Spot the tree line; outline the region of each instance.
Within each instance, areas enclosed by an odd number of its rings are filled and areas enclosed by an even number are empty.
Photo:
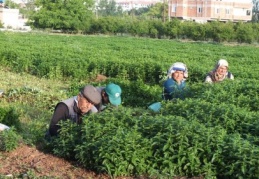
[[[32,0],[27,3],[26,8],[21,9],[21,13],[29,19],[28,23],[32,28],[37,29],[49,30],[53,31],[57,30],[64,33],[98,34],[130,35],[135,36],[157,38],[182,39],[189,39],[198,41],[202,41],[229,42],[251,43],[258,42],[259,38],[258,32],[259,10],[259,0],[253,0],[253,17],[251,22],[247,23],[237,22],[239,23],[227,22],[225,23],[217,21],[203,24],[187,21],[182,22],[176,19],[168,19],[165,15],[167,12],[167,6],[163,3],[158,3],[147,8],[133,9],[127,12],[122,11],[121,7],[116,5],[115,1],[101,0],[97,3],[93,0]],[[8,4],[14,5],[7,0]]]
[[[127,18],[105,17],[100,18],[92,20],[90,24],[88,29],[85,29],[84,34],[104,34],[125,35],[129,34],[135,36],[143,37],[176,39],[191,39],[197,41],[229,42],[250,43],[259,42],[259,23],[244,23],[240,22],[236,23],[230,22],[224,23],[216,21],[208,23],[202,24],[190,21],[185,21],[183,22],[177,19],[174,19],[168,22],[164,22],[159,19],[149,19]]]

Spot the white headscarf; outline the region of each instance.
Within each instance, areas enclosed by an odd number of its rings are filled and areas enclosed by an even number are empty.
[[[167,73],[168,78],[171,78],[173,73],[176,71],[183,71],[184,73],[184,78],[187,78],[188,76],[188,71],[187,67],[184,63],[180,62],[175,62],[177,63],[172,64],[168,70]]]
[[[210,76],[211,76],[210,78],[214,80],[211,80],[215,82],[219,81],[223,81],[226,77],[228,73],[228,71],[226,71],[226,73],[222,75],[219,75],[217,71],[218,68],[222,66],[225,66],[228,70],[228,62],[224,59],[220,59],[215,65],[214,69],[210,72]]]
[[[223,59],[221,59],[216,63],[215,68],[215,70],[221,66],[224,66],[228,68],[228,64],[227,60]]]

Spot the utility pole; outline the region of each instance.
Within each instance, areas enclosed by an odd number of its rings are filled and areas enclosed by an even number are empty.
[[[171,0],[168,0],[168,20],[170,23],[171,15],[171,2],[170,4]]]
[[[163,0],[163,22],[165,22],[166,17],[165,13],[166,14],[165,10],[166,10],[165,6],[166,7],[165,3],[166,5],[166,0]]]
[[[135,14],[135,8],[133,6],[133,1],[131,1],[131,5],[130,8],[131,6],[131,10],[132,20],[134,18]]]

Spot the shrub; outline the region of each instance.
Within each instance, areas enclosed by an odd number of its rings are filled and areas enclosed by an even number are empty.
[[[9,130],[5,130],[0,132],[0,150],[3,151],[11,151],[16,148],[17,148],[20,142],[21,138],[22,137],[18,135],[15,129],[16,128],[10,128]]]
[[[15,108],[0,108],[0,123],[2,123],[8,126],[13,126],[18,130],[22,129],[21,128],[21,124],[19,120],[19,116],[14,109]]]

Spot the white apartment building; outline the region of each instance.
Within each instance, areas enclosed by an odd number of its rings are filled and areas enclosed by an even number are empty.
[[[186,20],[190,20],[198,22],[205,22],[218,20],[221,21],[231,21],[235,22],[240,21],[245,21],[243,22],[251,21],[252,17],[252,10],[253,4],[251,0],[168,0],[168,17],[171,18],[175,17],[181,19]]]
[[[137,9],[150,7],[150,6],[155,4],[159,2],[163,2],[163,0],[116,0],[116,2],[117,6],[121,6],[123,10],[124,11],[128,11],[132,9]]]
[[[25,26],[25,24],[27,21],[27,19],[23,18],[19,11],[19,9],[13,9],[5,8],[5,0],[0,0],[0,21],[3,25],[5,29],[22,29],[31,30],[29,26]],[[20,4],[20,6],[24,5],[29,1],[27,0],[10,0],[13,1],[15,3]]]
[[[163,2],[163,0],[114,0],[116,3],[116,7],[121,6],[123,11],[128,11],[132,9],[134,9],[145,8],[155,4],[159,2]],[[100,0],[96,0],[95,2],[95,6],[98,7],[98,3],[99,5]]]
[[[3,23],[4,28],[19,29],[25,28],[25,25],[26,19],[23,19],[21,15],[19,13],[19,9],[9,9],[1,7],[0,8],[0,19],[1,23]]]
[[[5,28],[10,27],[14,27],[14,28],[18,26],[19,22],[19,10],[17,9],[8,9],[1,7],[0,10],[0,19],[1,23],[3,23]]]

